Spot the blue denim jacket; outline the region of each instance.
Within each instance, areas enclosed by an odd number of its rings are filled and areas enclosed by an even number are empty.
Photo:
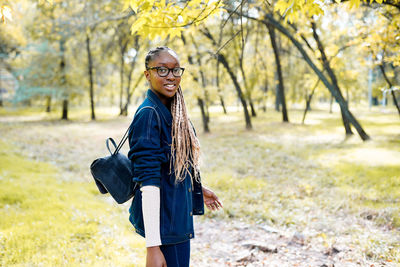
[[[152,185],[160,188],[160,234],[162,244],[172,244],[182,242],[194,237],[193,220],[193,208],[191,179],[189,175],[181,182],[176,184],[173,168],[170,173],[171,143],[172,143],[171,134],[172,114],[153,91],[148,90],[147,97],[139,107],[138,111],[133,120],[129,134],[129,141],[130,149],[128,156],[133,165],[134,177],[134,181],[139,183],[140,187],[147,185]],[[129,220],[134,226],[137,233],[144,237],[145,235],[142,210],[142,202],[141,191],[137,190],[133,201],[129,210],[130,214]]]

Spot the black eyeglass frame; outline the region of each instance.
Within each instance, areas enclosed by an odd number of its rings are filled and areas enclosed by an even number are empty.
[[[166,77],[168,76],[171,71],[173,75],[175,77],[181,77],[183,75],[185,68],[179,67],[172,68],[168,68],[163,66],[158,66],[156,67],[148,67],[147,70],[157,69],[155,70],[157,70],[157,74],[161,77]],[[159,69],[168,69],[168,70],[167,74],[163,75],[162,76],[159,72]],[[173,71],[175,69],[180,69],[182,72],[180,76],[176,76]]]

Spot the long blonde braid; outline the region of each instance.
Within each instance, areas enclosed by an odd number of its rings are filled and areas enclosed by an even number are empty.
[[[172,144],[171,150],[172,158],[170,162],[170,170],[174,170],[175,177],[175,182],[179,182],[184,180],[188,173],[192,180],[194,179],[198,181],[200,180],[199,172],[200,158],[200,144],[194,132],[193,127],[189,121],[182,91],[180,87],[179,87],[171,103],[171,111],[173,119],[172,124]],[[161,51],[168,51],[178,59],[177,54],[171,49],[165,46],[161,46],[150,50],[146,56],[145,61],[145,66],[148,70],[148,65]],[[194,171],[192,174],[188,168],[192,167]]]
[[[194,132],[193,127],[187,116],[187,110],[180,85],[171,103],[171,112],[173,117],[172,126],[172,146],[171,150],[172,156],[171,164],[173,164],[176,179],[175,182],[179,182],[184,180],[187,174],[189,174],[193,183],[193,179],[199,181],[200,145],[199,141]],[[189,170],[190,166],[194,169],[193,176]]]

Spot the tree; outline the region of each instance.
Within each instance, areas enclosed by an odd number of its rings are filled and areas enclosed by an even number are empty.
[[[362,127],[354,116],[349,110],[346,102],[343,97],[335,88],[331,83],[323,74],[318,68],[304,49],[302,44],[297,40],[291,32],[274,18],[272,14],[265,13],[261,15],[263,16],[255,17],[248,15],[243,15],[248,18],[259,22],[267,26],[272,26],[286,36],[299,51],[307,63],[313,70],[318,76],[331,93],[333,95],[343,111],[343,115],[356,129],[363,141],[364,140],[368,140],[370,137],[366,133]]]

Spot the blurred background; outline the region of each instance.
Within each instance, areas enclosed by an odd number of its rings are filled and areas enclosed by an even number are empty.
[[[137,235],[128,220],[129,202],[119,206],[108,196],[99,194],[88,169],[92,161],[107,154],[105,139],[111,136],[119,142],[149,88],[143,75],[145,57],[150,48],[165,45],[176,51],[185,70],[181,83],[190,116],[196,128],[202,147],[202,182],[213,189],[224,203],[224,209],[196,218],[196,237],[192,242],[191,266],[397,266],[400,262],[400,84],[400,4],[399,0],[377,1],[302,1],[298,0],[248,1],[197,0],[191,1],[117,0],[80,1],[74,0],[0,0],[0,266],[143,266],[145,259],[144,240]],[[129,148],[127,143],[122,150],[126,155]]]

